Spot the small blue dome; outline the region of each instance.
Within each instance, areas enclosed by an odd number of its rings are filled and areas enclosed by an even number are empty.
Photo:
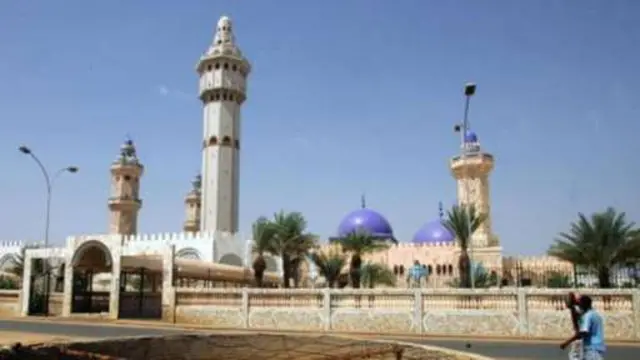
[[[349,213],[341,222],[338,228],[338,237],[344,237],[354,232],[365,232],[375,237],[389,239],[393,239],[393,231],[391,226],[384,216],[373,210],[362,208]]]
[[[477,143],[478,141],[478,137],[476,133],[470,130],[467,130],[465,134],[464,139],[465,143]]]
[[[426,224],[417,231],[414,236],[412,242],[416,244],[450,243],[455,241],[455,237],[453,233],[443,224],[441,220],[436,220]]]

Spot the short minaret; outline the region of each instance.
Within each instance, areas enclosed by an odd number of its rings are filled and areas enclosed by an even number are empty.
[[[128,235],[137,233],[138,212],[142,206],[142,201],[139,196],[140,184],[140,178],[142,177],[144,168],[137,157],[135,145],[132,140],[127,140],[121,147],[120,155],[112,164],[110,169],[111,175],[111,195],[108,202],[110,213],[110,233],[115,234],[123,234]]]
[[[201,191],[202,179],[200,174],[192,181],[192,189],[187,195],[185,199],[185,204],[186,218],[182,229],[186,232],[196,232],[200,231]]]
[[[492,232],[491,219],[491,206],[490,195],[489,176],[494,167],[494,158],[491,154],[482,151],[477,135],[471,131],[467,131],[464,137],[464,142],[462,146],[462,150],[466,156],[456,156],[451,159],[450,166],[453,175],[457,181],[457,198],[460,205],[468,203],[473,204],[478,212],[485,214],[488,217],[478,230],[472,235],[472,246],[476,247],[499,246],[497,239]]]
[[[239,168],[241,137],[240,109],[246,98],[246,82],[251,69],[248,61],[242,54],[235,42],[232,21],[224,15],[218,22],[213,43],[197,64],[197,71],[199,75],[199,94],[204,108],[203,115],[204,135],[203,133],[201,231],[216,231],[236,233],[238,229],[239,209]]]

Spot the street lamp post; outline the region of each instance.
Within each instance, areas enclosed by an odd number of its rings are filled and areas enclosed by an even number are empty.
[[[44,247],[47,248],[49,244],[50,222],[51,203],[53,186],[58,177],[65,172],[74,173],[78,172],[79,168],[75,166],[68,166],[57,170],[51,177],[46,168],[40,160],[29,147],[23,145],[18,148],[20,152],[31,157],[36,163],[42,172],[46,185],[46,206],[45,219],[44,242]],[[43,282],[44,292],[43,303],[43,311],[45,311],[45,315],[47,315],[47,308],[49,287],[48,260],[47,258],[43,263],[43,271],[47,276],[46,281]]]
[[[464,185],[465,199],[464,203],[467,216],[467,228],[469,239],[469,275],[471,284],[471,288],[475,288],[475,272],[472,253],[473,253],[473,244],[471,240],[472,232],[471,234],[472,226],[470,216],[470,201],[469,190],[468,167],[466,163],[467,153],[468,151],[466,141],[466,136],[469,131],[469,122],[468,118],[470,101],[471,97],[475,94],[477,86],[475,83],[466,83],[464,89],[465,101],[463,119],[462,125],[456,126],[455,130],[460,133],[461,147],[461,154],[460,158],[463,164],[465,173],[465,180]]]

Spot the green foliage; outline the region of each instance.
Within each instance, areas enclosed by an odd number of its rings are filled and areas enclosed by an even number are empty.
[[[547,279],[546,286],[549,288],[572,288],[572,281],[569,275],[556,271],[552,271],[554,272],[549,273],[549,277]]]
[[[20,288],[20,285],[17,279],[14,278],[9,276],[4,276],[0,275],[0,289],[3,290],[15,290]]]
[[[466,288],[471,287],[470,270],[471,262],[468,254],[468,250],[471,237],[486,219],[486,215],[477,212],[475,206],[471,205],[455,205],[448,211],[444,222],[444,226],[455,235],[461,250],[461,254],[459,259],[458,266],[460,277],[459,282],[460,286]]]
[[[371,253],[378,251],[387,249],[388,245],[386,242],[375,239],[366,232],[352,232],[340,240],[340,242],[343,252],[351,254],[349,275],[351,282],[352,288],[360,288],[362,273],[362,254]]]
[[[580,213],[576,222],[572,223],[568,232],[560,233],[554,243],[548,251],[549,255],[595,271],[598,277],[599,286],[603,288],[611,288],[611,272],[627,263],[640,261],[640,231],[635,227],[635,223],[627,221],[625,213],[619,213],[611,207],[602,212],[597,212],[588,217]]]
[[[372,263],[368,263],[361,266],[362,284],[366,287],[373,288],[377,285],[390,286],[394,286],[396,283],[396,277],[391,269],[386,266],[382,264]]]
[[[342,270],[346,264],[346,260],[345,256],[339,253],[335,252],[328,254],[314,252],[309,255],[311,259],[317,267],[319,274],[325,278],[327,286],[331,288],[334,288],[342,272]]]
[[[266,264],[264,257],[265,253],[281,257],[283,268],[283,284],[285,288],[289,288],[289,282],[292,277],[297,285],[299,278],[299,267],[309,251],[317,246],[316,238],[314,235],[307,232],[307,221],[301,213],[297,212],[287,212],[281,211],[273,215],[273,220],[262,217],[255,221],[252,228],[254,239],[254,244],[253,251],[258,255],[253,263],[254,275],[259,286],[261,286]]]
[[[474,288],[487,288],[494,287],[498,286],[499,279],[497,273],[493,271],[489,273],[483,269],[479,269],[474,275]],[[450,286],[456,288],[467,288],[470,286],[464,286],[460,279],[455,279],[449,283]]]

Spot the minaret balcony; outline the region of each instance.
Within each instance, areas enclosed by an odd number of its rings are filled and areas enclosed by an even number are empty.
[[[143,201],[141,200],[143,199],[136,199],[128,197],[110,197],[108,200],[108,205],[111,206],[118,206],[116,205],[125,206],[133,206],[138,207],[142,206]]]

